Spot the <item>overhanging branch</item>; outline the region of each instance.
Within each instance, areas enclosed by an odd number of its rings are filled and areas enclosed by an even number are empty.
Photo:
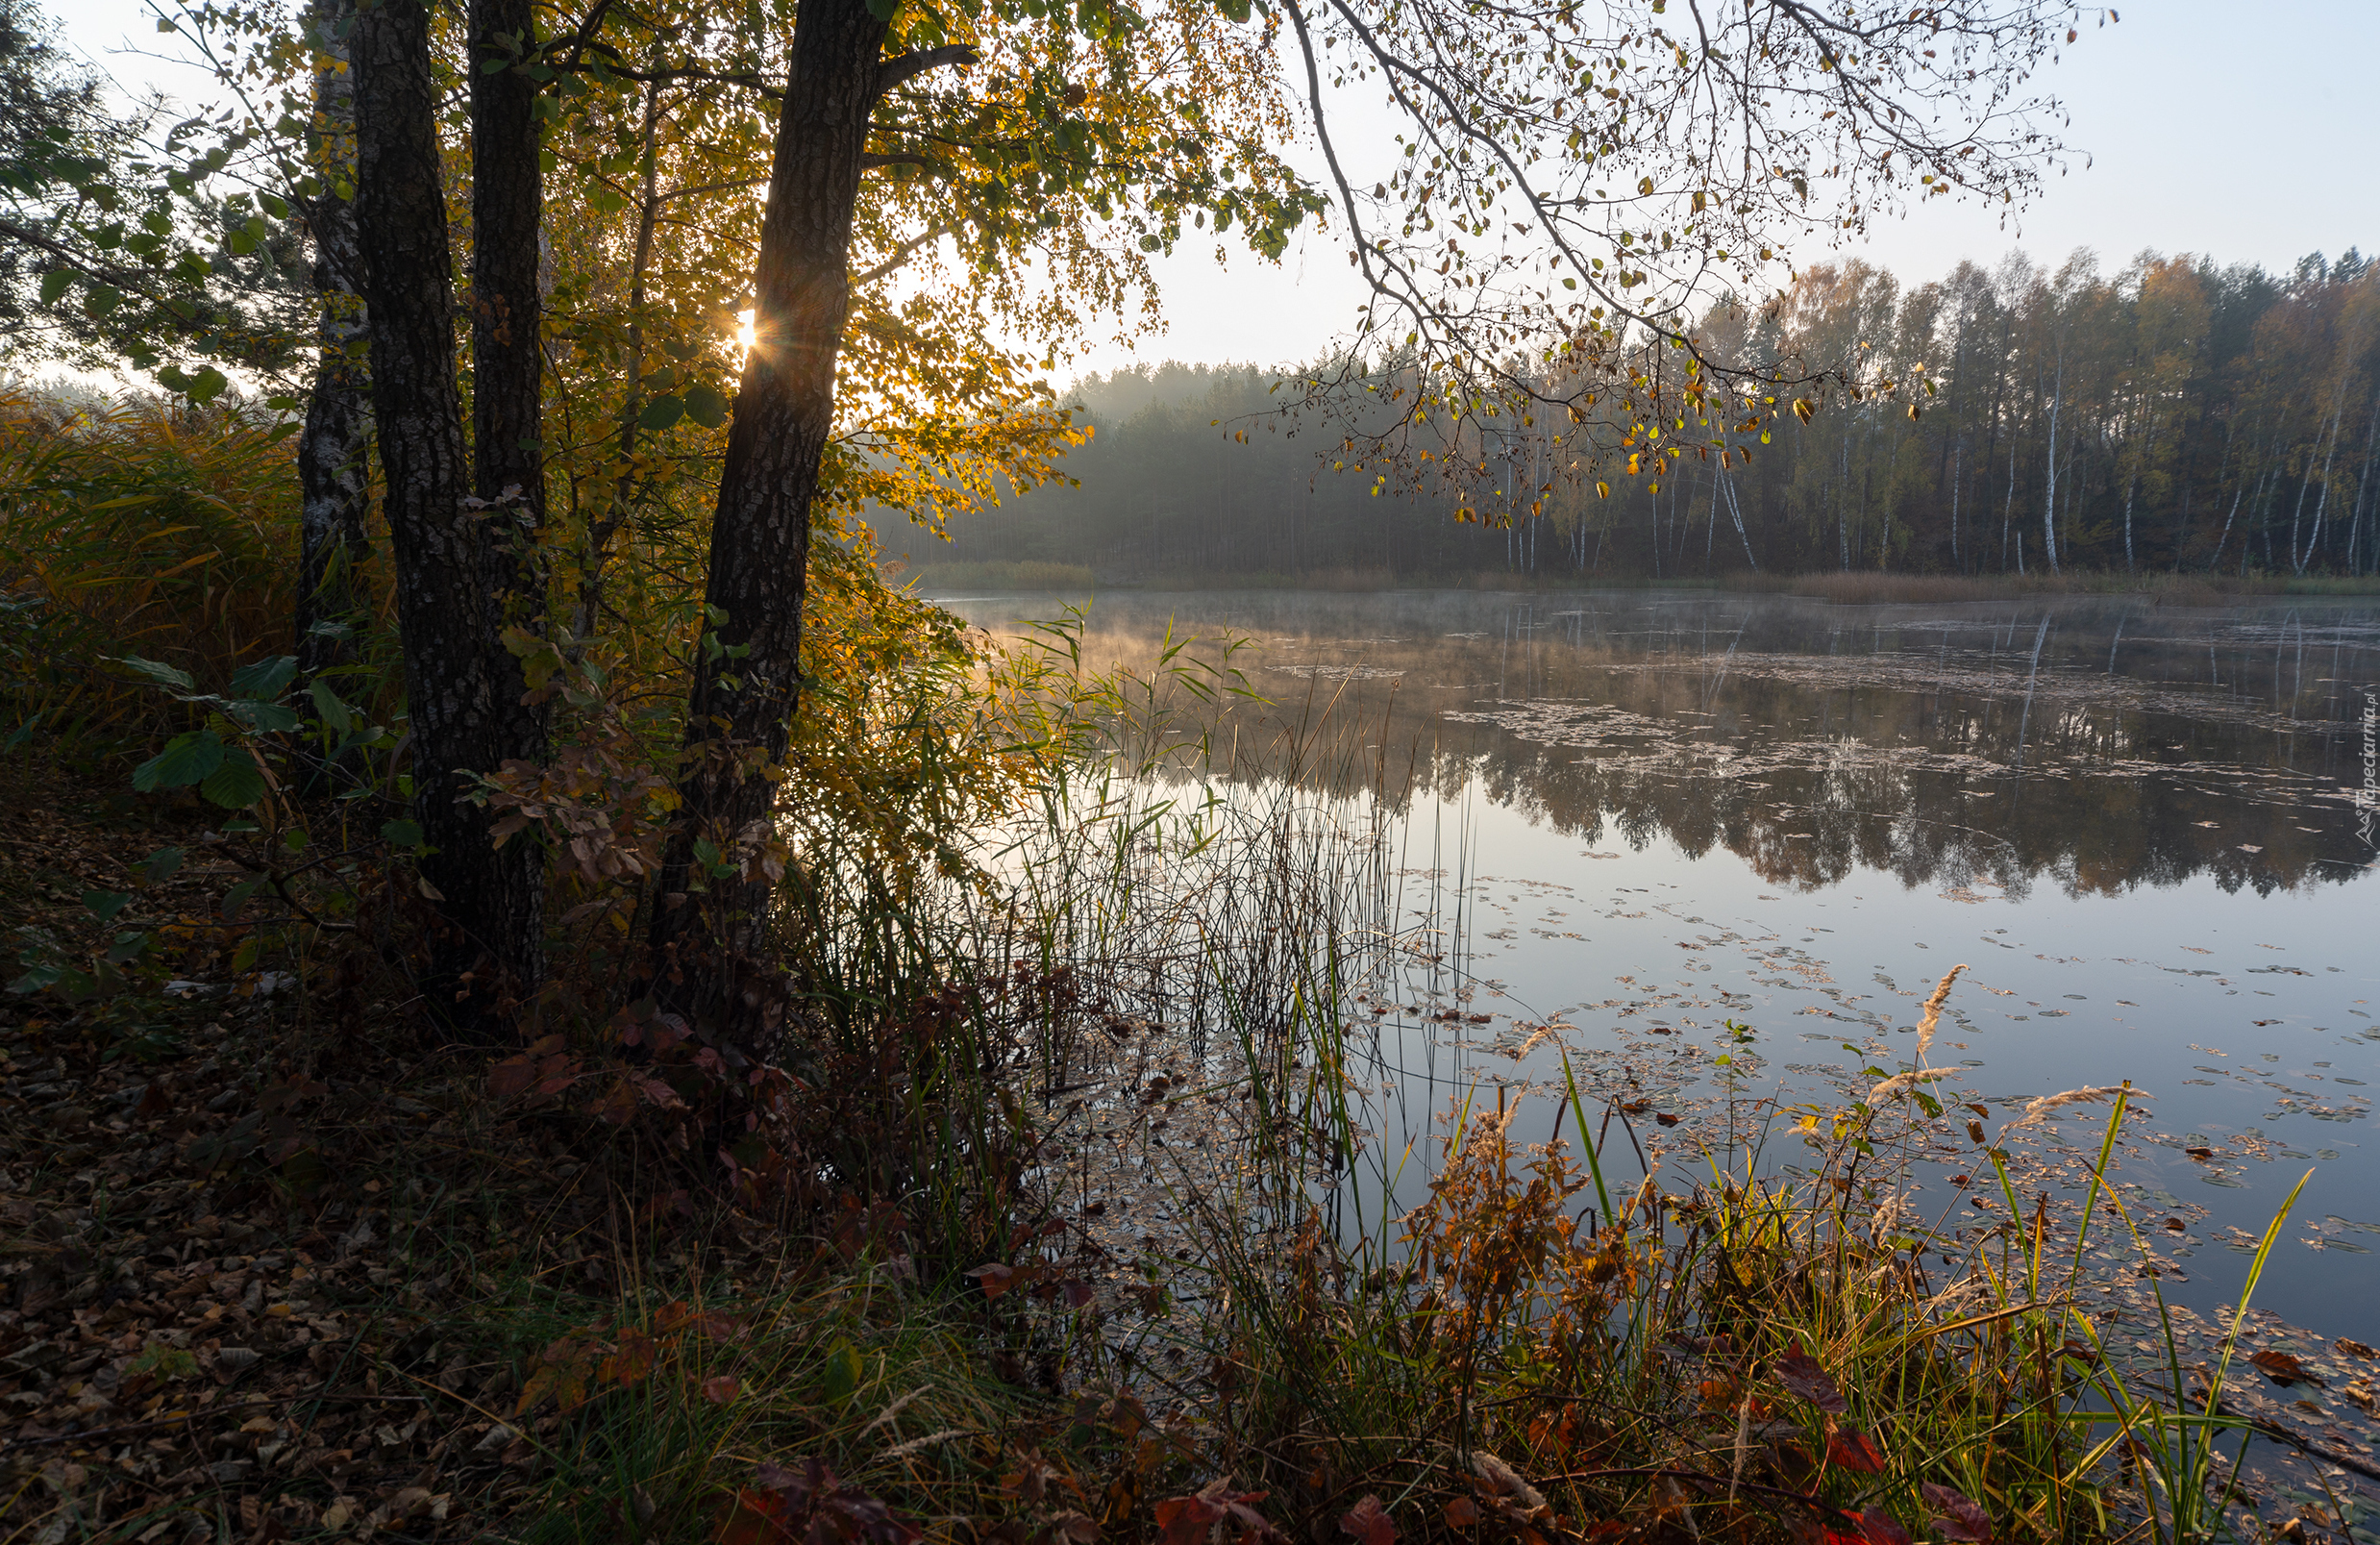
[[[875,92],[880,96],[918,75],[945,65],[972,65],[979,61],[979,52],[971,46],[953,44],[928,49],[911,51],[884,60],[880,63]]]

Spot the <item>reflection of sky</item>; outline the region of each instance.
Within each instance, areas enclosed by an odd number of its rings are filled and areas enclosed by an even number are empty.
[[[2257,1233],[2305,1167],[2317,1168],[2289,1238],[2323,1240],[2323,1270],[2304,1254],[2275,1269],[2259,1301],[2293,1320],[2358,1336],[2379,1326],[2380,1269],[2380,1150],[2369,1141],[2371,1102],[2380,1081],[2380,981],[2370,942],[2374,913],[2366,887],[2308,887],[2263,896],[2224,889],[2209,875],[2113,897],[2044,887],[2020,898],[1979,888],[1907,887],[1871,868],[1811,892],[1780,891],[1725,850],[1690,858],[1672,841],[1556,844],[1511,807],[1477,800],[1418,807],[1410,830],[1434,829],[1474,878],[1463,898],[1470,976],[1500,984],[1472,1000],[1500,1016],[1476,1038],[1492,1043],[1504,1016],[1564,1022],[1574,1071],[1633,1065],[1654,1109],[1675,1110],[1709,1083],[1710,1058],[1730,1052],[1755,1069],[1745,1091],[1803,1099],[1869,1084],[1861,1066],[1906,1066],[1921,1001],[1952,964],[1971,966],[1953,991],[1929,1060],[1964,1070],[1941,1091],[1971,1091],[2010,1119],[2014,1103],[2074,1086],[2131,1082],[2156,1094],[2149,1128],[2183,1141],[2144,1147],[2125,1175],[2214,1213],[2199,1229],[2179,1298],[2211,1305],[2235,1291],[2243,1260],[2213,1245],[2225,1225]],[[1471,1076],[1559,1077],[1559,1061],[1543,1050],[1518,1067],[1486,1050],[1446,1050],[1436,1097],[1410,1111],[1424,1116]],[[2223,1145],[2238,1134],[2268,1140],[2268,1159],[2211,1166],[2187,1157],[2182,1145]],[[1734,1047],[1721,1026],[1729,1019],[1754,1027],[1749,1049]],[[1678,1066],[1673,1098],[1648,1067]],[[1875,1062],[1843,1048],[1881,1038]],[[1954,1194],[1937,1184],[1922,1199],[1946,1208]],[[2105,1110],[2090,1106],[2078,1119],[2094,1131]]]
[[[1940,1092],[1990,1104],[1996,1128],[2032,1096],[2127,1080],[2156,1095],[2124,1172],[2144,1205],[2187,1215],[2187,1234],[2160,1235],[2172,1297],[2209,1308],[2234,1294],[2245,1263],[2229,1230],[2257,1234],[2304,1169],[2317,1170],[2259,1303],[2301,1323],[2371,1341],[2380,1322],[2380,1151],[2368,1140],[2380,1068],[2380,984],[2371,882],[2357,858],[2349,795],[2358,681],[2380,674],[2380,619],[2369,606],[2177,613],[2104,605],[1848,610],[1786,599],[1635,594],[1525,601],[1486,596],[1158,595],[1104,599],[1095,610],[1095,653],[1129,658],[1146,629],[1231,624],[1260,640],[1242,665],[1277,703],[1236,726],[1242,761],[1263,769],[1284,721],[1311,723],[1311,688],[1376,760],[1387,723],[1392,787],[1409,776],[1397,830],[1402,924],[1430,929],[1446,959],[1371,985],[1381,1035],[1384,1154],[1423,1138],[1450,1097],[1485,1079],[1538,1085],[1514,1134],[1548,1136],[1564,1050],[1590,1098],[1639,1104],[1637,1138],[1677,1151],[1714,1120],[1715,1058],[1732,1054],[1744,1094],[1837,1101],[1908,1062],[1919,1004],[1952,964],[1971,966],[1952,995],[1930,1060],[1961,1070]],[[1919,1198],[1924,1211],[1979,1223],[1941,1170]],[[959,608],[996,625],[1033,607],[984,601]],[[2069,1133],[2097,1133],[2105,1108],[2086,1107]],[[1409,1206],[1426,1180],[1417,1164],[1398,1190]],[[1724,1020],[1753,1027],[1748,1046],[1729,1042]],[[1547,1023],[1557,1035],[1510,1059]]]

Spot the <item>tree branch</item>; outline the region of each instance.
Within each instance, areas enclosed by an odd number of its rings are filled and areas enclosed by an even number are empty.
[[[886,260],[850,278],[853,288],[857,289],[886,276],[904,263],[922,246],[956,230],[956,225],[934,226],[901,244]]]
[[[86,277],[169,308],[174,304],[167,296],[139,278],[87,259],[62,242],[10,220],[0,217],[0,236],[45,252]]]
[[[946,65],[972,65],[979,62],[979,52],[971,46],[954,44],[929,49],[911,51],[886,59],[880,63],[875,92],[880,97],[919,74]]]

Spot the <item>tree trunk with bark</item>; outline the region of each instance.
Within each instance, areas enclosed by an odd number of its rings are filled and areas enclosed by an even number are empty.
[[[295,652],[302,681],[310,679],[346,660],[350,619],[366,604],[355,569],[366,554],[368,416],[361,354],[366,344],[362,260],[354,201],[337,188],[355,173],[353,75],[345,69],[355,11],[351,0],[313,0],[306,24],[326,65],[314,76],[314,171],[323,187],[303,212],[314,249],[310,282],[323,303],[316,331],[319,356],[296,456],[301,490],[301,579],[295,624]]]
[[[687,760],[679,784],[683,802],[664,858],[651,940],[666,996],[741,1040],[756,1030],[749,999],[730,987],[759,944],[769,893],[759,860],[770,842],[775,773],[786,751],[800,686],[801,629],[814,496],[832,426],[836,361],[851,304],[848,254],[873,110],[885,90],[927,68],[973,61],[973,52],[954,46],[883,59],[887,26],[865,0],[805,0],[795,32],[756,262],[755,337],[735,403],[712,530],[705,622],[688,703]]]
[[[464,801],[470,773],[495,768],[506,709],[495,662],[502,658],[488,586],[489,511],[472,508],[456,365],[451,262],[428,20],[423,0],[380,0],[359,16],[353,38],[358,138],[357,222],[367,267],[371,384],[405,664],[415,816],[430,850],[420,862],[425,893],[439,911],[427,991],[431,1011],[455,1023],[487,1026],[503,1013],[504,976],[521,963],[504,953],[519,944],[525,900],[517,889],[517,866],[493,848],[483,808]]]
[[[489,769],[513,761],[542,763],[548,756],[549,709],[530,701],[519,658],[500,644],[508,629],[545,636],[546,589],[537,540],[547,506],[543,472],[540,244],[542,199],[537,84],[526,69],[535,48],[531,0],[473,0],[471,7],[472,239],[473,493],[485,509],[484,586],[498,646],[487,662],[496,708]],[[498,850],[501,936],[490,942],[497,957],[523,986],[532,987],[542,979],[544,863],[539,845],[522,835]]]

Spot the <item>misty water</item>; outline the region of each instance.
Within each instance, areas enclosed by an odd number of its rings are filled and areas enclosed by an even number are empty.
[[[1564,1053],[1594,1093],[1635,1111],[1635,1140],[1679,1159],[1719,1099],[1839,1104],[1908,1061],[1920,1003],[1948,967],[1966,961],[1930,1060],[1959,1070],[1937,1092],[2012,1116],[2037,1095],[2127,1080],[2150,1094],[2123,1169],[2157,1241],[2167,1294],[2207,1309],[2234,1299],[2255,1236],[2302,1173],[2314,1170],[2257,1304],[2326,1333],[2380,1340],[2380,1148],[2371,1138],[2380,1070],[2380,887],[2357,796],[2366,780],[2363,714],[2380,676],[2380,605],[2313,600],[2194,610],[2100,597],[1856,608],[1790,597],[1640,590],[1549,594],[1215,592],[1102,594],[1088,614],[1091,657],[1142,660],[1166,630],[1249,640],[1234,661],[1269,703],[1244,703],[1219,727],[1246,784],[1337,757],[1351,798],[1385,803],[1405,928],[1443,931],[1408,980],[1372,986],[1388,1144],[1425,1136],[1451,1091],[1558,1081]],[[944,603],[995,635],[1058,611],[1062,597],[1002,595]],[[1935,1165],[1919,1202],[1952,1226],[1995,1219],[1988,1189],[1950,1187]],[[2082,1107],[2061,1144],[2094,1142],[2106,1109]],[[1514,1134],[1544,1137],[1555,1101]]]

